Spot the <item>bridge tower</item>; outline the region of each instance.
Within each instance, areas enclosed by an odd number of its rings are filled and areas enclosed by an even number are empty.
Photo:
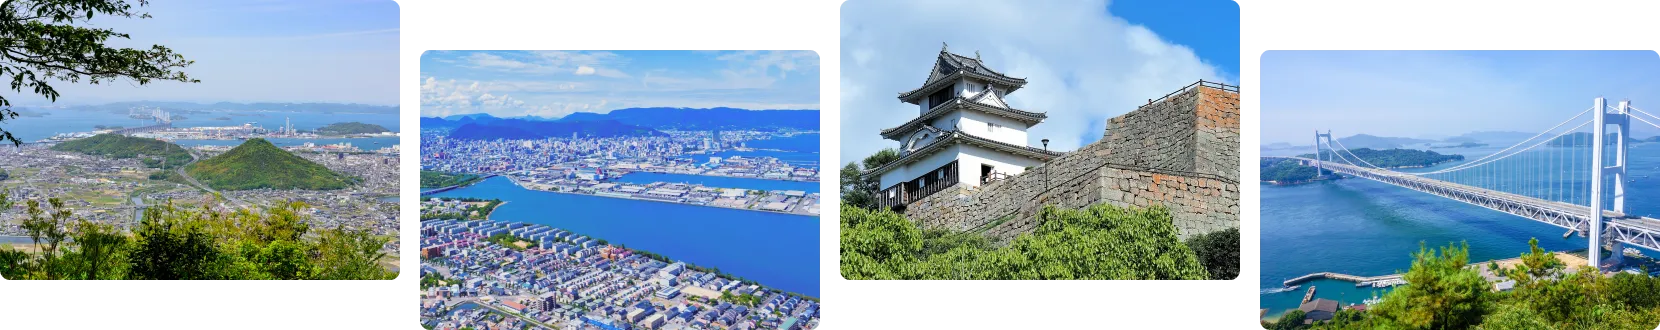
[[[1316,129],[1315,136],[1315,140],[1314,144],[1315,150],[1314,157],[1315,155],[1314,166],[1317,170],[1316,179],[1324,173],[1321,163],[1323,160],[1323,155],[1321,147],[1323,138],[1328,144],[1331,139],[1330,129],[1325,133],[1321,133]]]
[[[1602,186],[1605,173],[1613,178],[1612,198],[1612,207],[1610,211],[1620,215],[1624,214],[1625,198],[1627,145],[1626,141],[1629,137],[1629,100],[1621,101],[1618,106],[1611,111],[1606,105],[1606,100],[1599,97],[1594,100],[1593,133],[1592,142],[1590,196],[1588,232],[1589,238],[1588,261],[1595,263],[1599,269],[1604,265],[1601,251],[1604,240],[1604,190]],[[1615,244],[1611,257],[1616,258],[1623,256],[1623,244]],[[1604,164],[1605,155],[1612,154],[1612,164]],[[1616,126],[1610,131],[1608,125]],[[1604,141],[1612,137],[1614,141]]]

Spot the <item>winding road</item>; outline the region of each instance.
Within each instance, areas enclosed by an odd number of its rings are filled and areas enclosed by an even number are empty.
[[[200,160],[199,156],[195,152],[187,151],[187,152],[192,158],[191,162],[182,165],[175,168],[176,173],[195,186],[211,193],[217,196],[224,198],[233,202],[242,208],[249,208],[245,202],[226,196],[217,190],[196,180],[185,171],[186,168]]]

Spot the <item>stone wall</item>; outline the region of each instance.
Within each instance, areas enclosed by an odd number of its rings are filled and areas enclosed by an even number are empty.
[[[1106,145],[1110,150],[1105,156],[1107,162],[1111,163],[1164,169],[1187,172],[1194,172],[1196,145],[1195,137],[1197,123],[1196,106],[1201,103],[1199,99],[1201,94],[1194,88],[1171,96],[1159,102],[1150,103],[1123,115],[1109,119],[1102,139],[1095,145]]]
[[[1217,175],[1235,181],[1239,181],[1240,171],[1240,152],[1241,142],[1239,93],[1210,88],[1198,88],[1202,95],[1196,105],[1196,120],[1195,139],[1196,143],[1195,172]]]
[[[1057,158],[1017,176],[977,187],[955,186],[907,205],[904,214],[924,227],[981,232],[1002,241],[1036,228],[1036,214],[1045,204],[1074,209],[1100,203],[1140,207],[1163,205],[1170,209],[1181,237],[1238,226],[1239,127],[1237,94],[1198,86],[1110,120],[1103,140]]]

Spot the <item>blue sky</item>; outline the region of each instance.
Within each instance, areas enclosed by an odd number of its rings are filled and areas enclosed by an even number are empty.
[[[155,82],[141,87],[125,81],[104,85],[54,83],[62,95],[58,104],[82,104],[140,100],[206,102],[326,102],[398,105],[399,9],[395,2],[384,0],[263,0],[241,1],[171,0],[155,1],[140,9],[154,16],[149,19],[130,19],[102,16],[90,20],[91,27],[110,28],[132,35],[131,40],[111,40],[113,46],[147,48],[155,43],[167,46],[197,63],[183,70],[202,83]],[[20,105],[47,105],[49,100],[27,93],[20,95],[7,89],[3,94]]]
[[[1297,145],[1310,144],[1312,131],[1330,129],[1338,138],[1361,133],[1384,136],[1443,138],[1475,131],[1517,131],[1538,133],[1590,107],[1595,97],[1604,96],[1610,104],[1629,98],[1634,107],[1653,113],[1660,109],[1660,56],[1653,51],[1270,51],[1261,56],[1262,88],[1261,117],[1262,143],[1288,142]],[[1633,124],[1633,135],[1640,137],[1657,134],[1655,130],[1642,123]]]
[[[576,112],[606,112],[617,109],[641,107],[729,107],[751,109],[819,109],[819,68],[817,54],[810,51],[428,51],[421,58],[421,116],[446,116],[475,113],[486,113],[501,117],[533,116],[555,118]]]
[[[897,101],[896,94],[916,88],[924,81],[943,43],[953,52],[967,56],[978,54],[993,69],[1028,80],[1027,86],[1007,96],[1011,105],[1020,109],[1047,113],[1048,119],[1029,130],[1029,146],[1039,146],[1042,139],[1050,139],[1052,150],[1071,150],[1100,139],[1107,120],[1200,79],[1238,84],[1238,6],[1230,1],[1017,1],[1009,0],[968,2],[944,0],[900,1],[852,0],[841,7],[841,119],[842,161],[853,161],[899,143],[880,138],[878,131],[901,124],[919,114],[918,106]]]

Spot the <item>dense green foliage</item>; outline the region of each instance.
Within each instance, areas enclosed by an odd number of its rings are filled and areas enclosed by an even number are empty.
[[[78,153],[124,159],[140,157],[145,165],[152,168],[170,169],[185,165],[193,159],[184,147],[171,143],[155,139],[132,137],[114,134],[100,134],[95,136],[59,143],[51,147],[51,150]]]
[[[1206,268],[1211,280],[1231,280],[1238,277],[1240,259],[1239,232],[1238,228],[1229,228],[1229,229],[1202,234],[1191,237],[1186,241],[1186,245],[1193,250],[1202,265]]]
[[[343,123],[335,123],[324,126],[315,130],[316,134],[329,135],[371,134],[376,133],[389,132],[389,130],[382,126],[373,124],[369,124],[358,122],[345,122]]]
[[[874,169],[898,159],[899,155],[898,151],[892,148],[887,148],[865,158],[861,163],[850,162],[840,170],[840,187],[843,203],[850,206],[874,210],[877,206],[876,196],[880,190],[878,177],[865,178],[861,177],[864,172]]]
[[[1651,329],[1660,324],[1660,278],[1623,272],[1604,277],[1594,269],[1586,267],[1570,271],[1552,254],[1538,247],[1537,240],[1532,240],[1529,253],[1522,254],[1522,263],[1512,268],[1502,268],[1497,272],[1517,282],[1515,289],[1504,292],[1493,292],[1491,283],[1482,278],[1477,268],[1468,267],[1468,245],[1442,247],[1438,253],[1422,249],[1414,255],[1413,265],[1405,276],[1409,284],[1383,295],[1383,301],[1366,312],[1347,310],[1339,312],[1334,319],[1309,326],[1301,326],[1301,317],[1288,314],[1269,326],[1270,329],[1493,329]]]
[[[1468,244],[1457,246],[1450,245],[1440,249],[1438,253],[1423,247],[1414,256],[1414,261],[1403,279],[1410,284],[1391,291],[1373,314],[1381,319],[1410,328],[1425,329],[1466,329],[1480,323],[1482,315],[1491,309],[1491,285],[1475,271],[1465,267],[1469,264]]]
[[[1263,158],[1261,161],[1260,180],[1286,184],[1302,183],[1312,181],[1316,178],[1316,167],[1300,165],[1296,160],[1280,158]],[[1324,170],[1320,172],[1327,178],[1334,177],[1330,170]]]
[[[499,199],[486,200],[475,198],[446,198],[442,200],[456,200],[464,202],[487,202],[483,205],[468,205],[459,212],[430,212],[423,210],[420,217],[421,220],[440,219],[483,220],[489,219],[490,214],[500,205],[505,202]]]
[[[480,181],[480,176],[472,174],[452,173],[448,173],[433,171],[420,171],[420,187],[425,188],[437,188],[468,184],[474,183]]]
[[[979,238],[960,238],[961,235],[980,235],[976,233],[932,233],[921,229],[899,214],[883,210],[874,211],[845,205],[841,208],[841,273],[847,279],[1204,279],[1209,276],[1192,250],[1178,240],[1169,212],[1165,208],[1128,209],[1102,204],[1079,210],[1064,210],[1046,206],[1038,216],[1041,224],[1032,232],[1021,235],[1005,246],[995,247]]]
[[[0,169],[0,181],[3,181],[9,178],[9,172],[3,169]]]
[[[1351,149],[1346,152],[1335,154],[1328,150],[1321,151],[1323,159],[1338,161],[1345,159],[1359,166],[1374,165],[1378,167],[1389,168],[1425,167],[1445,162],[1463,160],[1465,156],[1453,154],[1445,155],[1433,151],[1410,149],[1393,149],[1379,150],[1367,148]],[[1314,158],[1314,154],[1304,154],[1299,157]],[[1355,157],[1359,157],[1358,161]]]
[[[344,188],[354,183],[357,179],[336,173],[323,166],[287,152],[263,139],[255,138],[247,141],[237,147],[217,156],[197,162],[185,168],[189,175],[216,189],[227,190],[275,189],[329,190]]]
[[[486,238],[486,241],[505,247],[521,251],[526,249],[526,247],[517,245],[516,243],[524,240],[516,236],[509,234],[497,234]]]
[[[229,212],[207,208],[187,209],[169,205],[147,207],[140,225],[130,234],[119,233],[110,226],[78,219],[59,199],[49,199],[44,204],[34,200],[27,201],[27,217],[22,224],[33,241],[33,254],[0,246],[0,275],[10,279],[42,279],[55,280],[78,279],[187,280],[210,279],[329,279],[390,279],[397,275],[380,264],[388,255],[381,250],[387,239],[373,236],[366,232],[340,228],[312,231],[302,211],[308,206],[298,202],[277,205],[258,212],[243,210]]]
[[[177,71],[194,63],[164,46],[154,45],[146,49],[108,47],[110,39],[130,39],[131,35],[87,24],[94,16],[142,19],[151,17],[137,8],[146,5],[146,1],[106,0],[59,1],[30,0],[0,1],[0,56],[0,81],[7,81],[11,90],[20,93],[26,89],[55,103],[60,94],[50,84],[56,82],[103,84],[124,80],[143,85],[159,80],[194,83],[199,81]],[[0,94],[0,124],[16,118],[19,114],[11,109],[12,101]],[[0,141],[11,141],[15,146],[22,143],[9,131],[0,128]]]

